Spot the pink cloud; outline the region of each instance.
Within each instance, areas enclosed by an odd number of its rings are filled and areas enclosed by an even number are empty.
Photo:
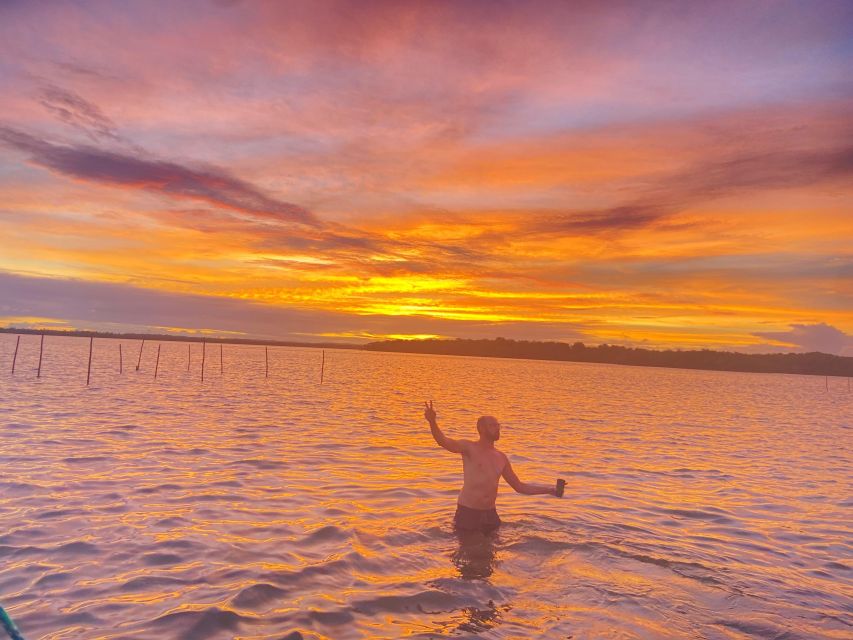
[[[811,352],[815,351],[837,355],[853,355],[853,335],[847,334],[833,326],[822,323],[816,324],[792,324],[789,331],[775,332],[758,332],[753,335],[795,346],[797,351]]]

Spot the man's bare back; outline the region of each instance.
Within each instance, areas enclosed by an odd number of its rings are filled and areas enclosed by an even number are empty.
[[[494,444],[500,437],[500,425],[496,418],[489,416],[483,416],[478,420],[477,427],[480,437],[477,441],[447,438],[437,425],[436,414],[431,401],[426,403],[424,415],[430,426],[432,434],[438,444],[449,451],[462,454],[464,480],[462,489],[458,498],[458,504],[467,520],[476,521],[478,513],[483,516],[481,520],[490,524],[489,528],[495,528],[500,521],[495,511],[495,506],[499,481],[502,476],[516,492],[528,495],[546,494],[555,495],[562,494],[559,484],[555,487],[522,482],[515,473],[506,455],[495,448]],[[456,524],[460,526],[460,511],[457,509]],[[478,525],[464,528],[480,528]]]

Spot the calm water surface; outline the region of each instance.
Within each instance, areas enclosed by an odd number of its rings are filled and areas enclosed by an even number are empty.
[[[815,377],[704,372],[567,363],[327,351],[324,385],[319,385],[320,351],[307,349],[270,349],[270,378],[264,379],[264,348],[225,345],[222,375],[218,346],[208,346],[204,384],[200,380],[201,345],[194,345],[188,373],[186,343],[162,343],[157,381],[153,379],[157,343],[147,343],[137,372],[138,342],[123,341],[124,375],[118,376],[118,341],[96,339],[91,387],[85,386],[88,339],[46,337],[42,379],[35,380],[39,338],[23,335],[14,379],[9,374],[15,337],[0,334],[0,600],[29,639],[282,639],[297,631],[310,639],[475,637],[508,639],[853,638],[853,397],[846,380]],[[559,476],[568,480],[565,498],[519,496],[503,484],[497,506],[505,523],[496,536],[459,540],[449,526],[461,477],[461,460],[434,445],[422,414],[422,400],[433,398],[446,434],[474,438],[476,417],[488,412],[504,424],[500,443],[523,480],[549,483]]]

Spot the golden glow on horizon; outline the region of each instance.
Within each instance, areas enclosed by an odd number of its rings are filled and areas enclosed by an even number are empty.
[[[368,339],[376,341],[383,340],[414,340],[445,339],[449,337],[436,334],[378,334],[366,332],[327,332],[317,334],[308,334],[320,337],[358,339]]]
[[[331,265],[335,262],[318,257],[306,255],[263,254],[250,254],[237,254],[233,256],[227,256],[226,259],[232,259],[237,261],[246,262],[253,264],[259,263],[265,260],[269,260],[277,262],[302,264],[311,265]],[[277,265],[259,265],[262,266],[270,266],[274,267]]]
[[[220,330],[216,329],[194,328],[173,327],[154,325],[151,327],[158,331],[164,331],[168,333],[186,334],[193,335],[205,335],[210,336],[219,335],[236,337],[237,336],[246,336],[245,332]]]
[[[23,316],[0,316],[0,325],[19,328],[23,327],[35,329],[66,329],[70,327],[68,322],[60,319],[39,317]]]

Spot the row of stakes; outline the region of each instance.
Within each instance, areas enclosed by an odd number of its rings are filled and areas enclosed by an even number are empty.
[[[40,378],[44,343],[44,334],[40,334],[40,343],[39,359],[36,378]],[[90,336],[89,356],[87,372],[87,387],[90,383],[93,342],[94,338]],[[11,372],[14,376],[15,367],[21,336],[18,334],[12,362]],[[204,382],[204,369],[206,353],[206,342],[202,340],[202,354],[201,381]],[[322,350],[320,378],[320,384],[324,382],[325,350]],[[269,367],[268,346],[265,346],[265,378],[269,377]],[[122,343],[119,343],[119,374],[123,373]],[[158,344],[157,356],[155,366],[154,377],[156,380],[159,368],[160,344]],[[139,371],[145,339],[142,339],[136,369]],[[220,342],[220,374],[223,374],[223,346]],[[191,345],[188,344],[187,372],[190,370],[191,352]],[[851,391],[851,378],[847,377],[848,391]],[[825,379],[826,390],[829,392],[828,375]]]
[[[94,337],[90,337],[89,353],[87,369],[87,387],[90,383],[93,346]],[[44,346],[44,334],[41,334],[38,366],[37,371],[37,379],[41,376]],[[17,357],[19,349],[21,336],[18,334],[11,366],[11,374],[14,375]],[[202,341],[201,383],[204,381],[204,372],[206,356],[206,341]],[[154,380],[158,376],[161,344],[158,344],[154,373]],[[265,378],[269,378],[269,357],[268,346],[265,346]],[[320,383],[324,382],[325,356],[325,350],[322,350],[321,360]],[[141,359],[146,339],[142,339],[140,346],[136,371],[140,371]],[[122,343],[119,343],[119,373],[123,374],[123,366]],[[223,344],[219,342],[220,350],[220,375],[224,372],[223,355]],[[191,356],[191,344],[187,344],[187,371],[190,372]]]
[[[11,640],[24,640],[15,624],[1,606],[0,609],[0,624],[8,634]],[[37,371],[37,379],[41,376],[44,346],[44,334],[41,334],[38,366]],[[89,353],[87,369],[87,387],[90,383],[92,354],[94,338],[90,337]],[[14,375],[17,357],[20,345],[20,336],[18,334],[11,366],[11,374]],[[202,354],[201,381],[204,382],[204,369],[206,354],[206,342],[202,340]],[[321,385],[324,379],[325,359],[325,350],[322,349],[320,379]],[[162,345],[158,343],[157,355],[155,365],[154,376],[156,380],[159,369],[159,358]],[[265,378],[269,377],[269,365],[268,346],[265,346]],[[123,374],[123,366],[122,343],[119,343],[119,373]],[[145,342],[143,338],[140,348],[136,368],[137,372],[141,364],[141,358]],[[223,346],[220,342],[220,374],[224,372],[223,355]],[[187,344],[188,350],[187,371],[190,371],[191,355],[191,345]]]

